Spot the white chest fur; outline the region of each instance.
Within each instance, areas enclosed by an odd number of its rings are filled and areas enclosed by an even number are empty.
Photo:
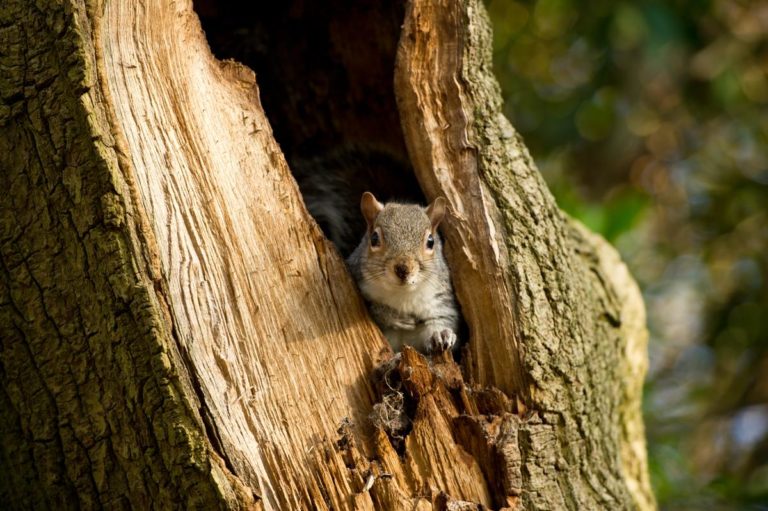
[[[373,283],[364,282],[361,287],[363,295],[370,301],[380,303],[400,312],[426,319],[434,309],[433,305],[438,289],[428,281],[412,286],[393,285],[386,282]]]

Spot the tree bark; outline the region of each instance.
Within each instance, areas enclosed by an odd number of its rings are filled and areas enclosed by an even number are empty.
[[[525,509],[624,508],[631,502],[643,509],[654,505],[647,474],[642,420],[639,407],[646,361],[645,311],[639,291],[612,247],[559,211],[522,141],[503,114],[499,87],[492,73],[490,24],[481,1],[418,0],[410,2],[401,38],[396,71],[396,93],[406,141],[418,177],[428,196],[445,195],[455,211],[447,221],[448,257],[457,279],[457,294],[468,322],[473,328],[468,371],[474,381],[516,394],[535,414],[516,428],[528,452],[522,454],[525,489],[541,489],[525,496]]]
[[[644,313],[639,291],[612,248],[559,211],[519,138],[501,113],[498,88],[490,70],[490,28],[480,1],[414,0],[408,4],[398,47],[394,92],[408,152],[426,197],[447,196],[453,213],[444,230],[455,287],[470,333],[460,370],[447,354],[430,361],[408,349],[396,360],[366,311],[340,257],[309,216],[262,107],[253,72],[242,65],[213,58],[190,2],[151,0],[7,1],[0,11],[0,183],[6,191],[0,200],[0,464],[0,500],[13,508],[366,509],[652,509],[639,398],[646,362]],[[381,396],[381,372],[394,380],[408,416],[402,438],[390,437],[368,418]],[[398,136],[386,143],[399,148]]]

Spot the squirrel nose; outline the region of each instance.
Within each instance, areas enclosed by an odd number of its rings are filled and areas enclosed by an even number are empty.
[[[407,278],[409,273],[409,269],[408,268],[405,264],[399,263],[394,266],[394,271],[398,278],[400,278],[404,282]]]

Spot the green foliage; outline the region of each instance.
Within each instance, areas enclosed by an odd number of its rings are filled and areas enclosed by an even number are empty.
[[[768,502],[768,355],[768,65],[768,4],[763,0],[692,0],[616,2],[598,0],[585,4],[573,0],[491,1],[488,6],[494,24],[495,66],[504,94],[506,113],[524,137],[561,207],[618,246],[644,291],[649,314],[651,364],[646,395],[646,414],[653,481],[661,507],[669,509],[756,509],[756,504]]]

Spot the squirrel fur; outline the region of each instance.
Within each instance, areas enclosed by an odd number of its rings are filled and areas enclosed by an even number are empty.
[[[295,158],[291,165],[308,209],[323,231],[344,257],[348,257],[360,241],[360,235],[366,224],[359,213],[357,205],[363,192],[372,188],[386,200],[396,197],[401,200],[416,202],[421,199],[419,187],[408,164],[394,153],[380,148],[346,145],[315,157]]]
[[[452,349],[456,344],[456,333],[459,323],[459,313],[437,229],[446,212],[446,200],[441,197],[425,208],[415,204],[404,204],[393,202],[382,204],[368,191],[361,197],[361,211],[368,227],[362,240],[346,261],[364,297],[368,301],[370,313],[394,349],[398,351],[406,344],[424,352]]]

